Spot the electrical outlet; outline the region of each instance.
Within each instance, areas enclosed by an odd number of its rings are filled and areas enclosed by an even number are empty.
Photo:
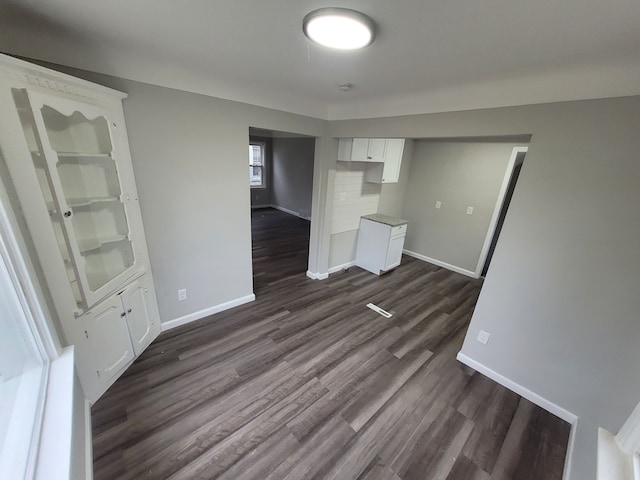
[[[436,210],[437,209],[440,209],[442,205],[442,202],[441,201],[437,201],[435,205]]]
[[[488,342],[491,334],[483,330],[481,330],[478,334],[477,339],[479,342],[486,345]]]
[[[185,289],[179,289],[178,292],[178,301],[185,301],[187,298],[187,290]]]
[[[468,206],[466,212],[467,215],[472,215],[474,210],[474,207],[472,206]]]

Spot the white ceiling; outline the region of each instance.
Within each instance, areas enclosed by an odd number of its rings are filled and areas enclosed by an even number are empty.
[[[314,0],[0,0],[0,51],[150,83],[181,89],[327,119],[357,118],[479,108],[578,99],[640,94],[640,0],[341,0],[324,3]],[[375,43],[361,52],[335,52],[310,44],[302,33],[301,20],[311,10],[325,6],[341,6],[356,9],[370,16],[379,28]],[[338,84],[348,82],[356,86],[349,92],[339,91]]]

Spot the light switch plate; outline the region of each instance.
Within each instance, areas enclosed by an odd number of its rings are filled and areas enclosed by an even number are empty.
[[[437,201],[435,205],[436,210],[437,209],[440,209],[442,205],[442,202],[441,201]]]
[[[179,289],[178,292],[178,301],[183,301],[187,299],[187,290],[185,289]]]
[[[467,215],[472,215],[474,210],[474,207],[472,206],[468,206],[466,212]]]

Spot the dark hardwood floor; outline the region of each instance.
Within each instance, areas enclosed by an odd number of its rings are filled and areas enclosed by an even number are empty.
[[[309,221],[282,212],[272,208],[254,209],[251,216],[254,293],[258,296],[273,281],[301,273],[306,274],[308,263],[308,257],[310,226]]]
[[[455,361],[482,283],[406,256],[399,268],[380,278],[358,268],[332,275],[326,282],[305,278],[308,223],[279,213],[254,221],[254,251],[257,301],[163,333],[92,408],[95,479],[206,479],[245,480],[318,479],[399,480],[422,479],[463,480],[561,480],[570,425],[479,374],[465,372]],[[387,320],[364,306],[371,301],[394,314]]]

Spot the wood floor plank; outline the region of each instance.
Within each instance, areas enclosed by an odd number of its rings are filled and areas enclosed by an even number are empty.
[[[92,408],[95,480],[221,479],[226,480],[561,480],[569,433],[569,425],[480,374],[461,369],[455,358],[461,346],[483,282],[405,256],[399,268],[380,277],[355,267],[318,282],[306,278],[309,222],[269,208],[252,212],[255,302],[213,315],[163,333]],[[369,301],[393,313],[389,320],[366,308]]]

